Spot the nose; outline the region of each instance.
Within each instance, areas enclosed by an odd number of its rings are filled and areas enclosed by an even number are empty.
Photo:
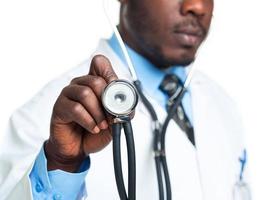
[[[194,15],[198,17],[202,17],[211,13],[212,11],[213,0],[184,0],[183,2],[182,0],[181,12],[183,15],[187,15],[190,14]]]

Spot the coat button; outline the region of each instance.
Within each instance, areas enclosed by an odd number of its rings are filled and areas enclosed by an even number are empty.
[[[59,194],[55,194],[53,197],[54,200],[61,200],[62,198],[63,197]]]
[[[43,189],[42,185],[39,183],[37,183],[35,187],[36,192],[40,193]]]

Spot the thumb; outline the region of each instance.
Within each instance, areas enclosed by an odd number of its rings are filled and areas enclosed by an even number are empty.
[[[95,56],[94,56],[91,62],[90,72],[89,73],[90,75],[99,76],[103,78],[108,83],[112,82],[114,80],[118,79],[118,78],[112,67],[112,66],[108,58],[102,55],[97,55]]]

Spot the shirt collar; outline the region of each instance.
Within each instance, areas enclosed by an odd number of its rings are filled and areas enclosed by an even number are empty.
[[[126,46],[127,50],[135,69],[139,80],[142,82],[144,90],[151,96],[154,97],[158,96],[157,94],[162,91],[159,90],[159,86],[164,77],[167,73],[175,74],[180,78],[182,82],[184,82],[186,78],[186,71],[184,67],[178,66],[172,66],[166,70],[161,70],[154,65],[148,60],[139,54],[127,45]],[[111,47],[120,58],[126,65],[127,66],[125,58],[121,48],[115,35],[114,33],[111,38],[107,41]]]

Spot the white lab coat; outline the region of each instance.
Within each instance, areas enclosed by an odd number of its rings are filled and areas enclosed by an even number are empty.
[[[191,144],[185,135],[173,121],[169,125],[166,138],[167,158],[171,181],[173,198],[177,200],[232,200],[232,194],[233,186],[238,178],[240,167],[239,159],[244,148],[242,140],[243,136],[241,122],[234,104],[224,91],[200,72],[196,72],[190,87],[192,98],[193,120],[197,150]],[[73,78],[87,74],[89,70],[90,59],[50,83],[39,92],[34,98],[19,109],[12,116],[7,130],[0,147],[0,199],[18,200],[32,200],[30,182],[28,175],[31,170],[34,161],[43,143],[49,136],[49,124],[53,105],[61,91]],[[157,181],[152,146],[153,136],[150,116],[143,104],[139,102],[136,110],[136,114],[132,122],[134,131],[137,165],[137,200],[158,200],[158,194]],[[104,150],[91,156],[91,167],[86,178],[88,199],[93,200],[119,200],[114,177],[111,145],[108,145]],[[103,54],[109,58],[119,78],[130,79],[129,73],[122,62],[113,51],[105,40],[102,40],[94,54]],[[167,112],[151,97],[146,94],[154,106],[159,117],[163,121]],[[126,162],[123,160],[123,169],[127,169]],[[122,145],[124,152],[126,145]]]

